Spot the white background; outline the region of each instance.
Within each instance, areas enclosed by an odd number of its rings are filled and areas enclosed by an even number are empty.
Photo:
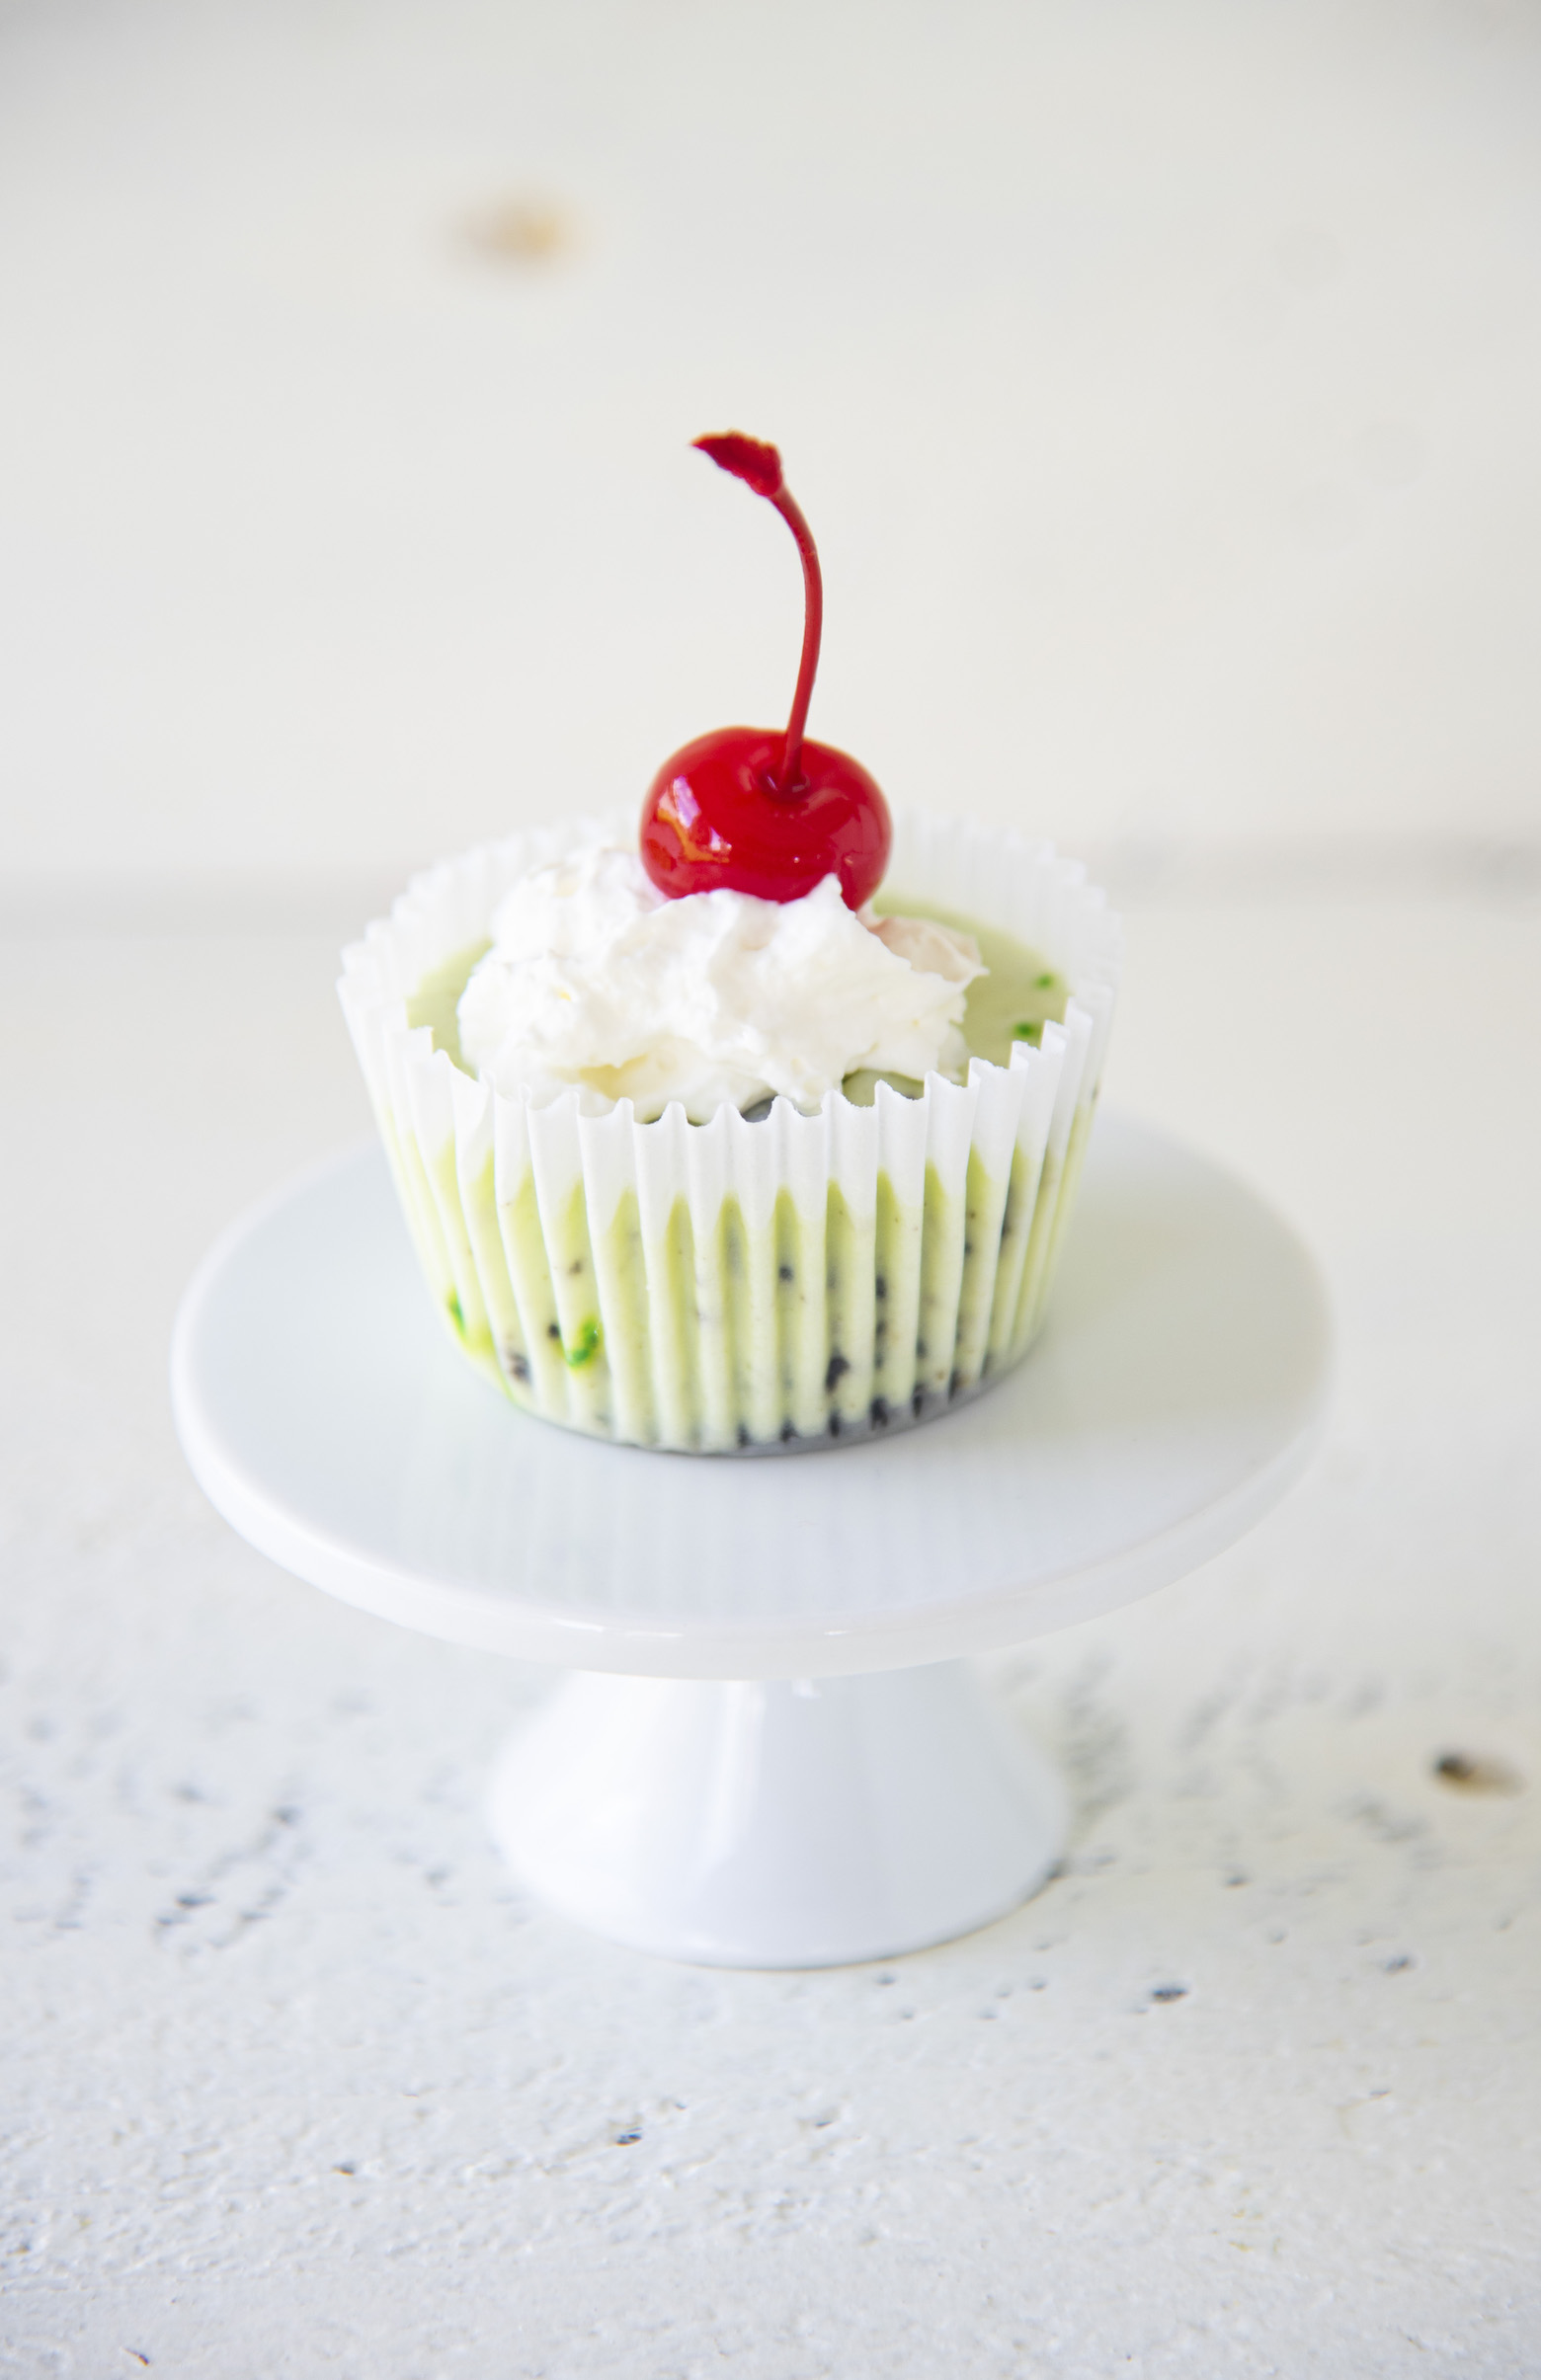
[[[508,0],[0,0],[0,2372],[24,2380],[1531,2380],[1541,2364],[1541,1674],[1538,652],[1541,593],[1541,8],[1496,0],[802,7],[680,0],[539,9]],[[478,1804],[498,1742],[540,1677],[389,1629],[287,1581],[229,1536],[187,1479],[166,1415],[164,1352],[181,1284],[236,1210],[368,1126],[331,991],[337,945],[418,861],[554,807],[623,800],[687,735],[781,713],[795,667],[797,573],[784,531],[685,445],[730,424],[778,438],[825,548],[830,615],[814,731],[855,749],[899,798],[1013,820],[1105,862],[1129,908],[1130,961],[1109,1095],[1237,1166],[1300,1227],[1329,1272],[1342,1350],[1332,1441],[1310,1478],[1243,1547],[1159,1598],[999,1665],[1013,1706],[1068,1768],[1077,1807],[1068,1871],[1003,1925],[895,1966],[800,1977],[711,1975],[635,1959],[523,1903],[483,1838]],[[1440,1782],[1458,1752],[1487,1790]]]
[[[754,5],[751,0],[596,0],[564,9],[456,0],[8,0],[0,15],[0,749],[7,871],[402,867],[554,806],[629,799],[673,747],[716,722],[780,716],[796,662],[798,576],[784,530],[685,447],[695,432],[735,425],[777,439],[825,548],[830,615],[814,731],[858,752],[896,798],[1013,818],[1073,843],[1383,835],[1514,839],[1536,830],[1541,727],[1528,689],[1541,631],[1541,13],[1525,0],[1354,0],[1354,5]],[[477,232],[520,202],[554,217],[543,262],[501,257]]]

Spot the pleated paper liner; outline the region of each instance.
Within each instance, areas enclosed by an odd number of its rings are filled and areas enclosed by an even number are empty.
[[[677,1105],[653,1122],[575,1089],[543,1102],[493,1093],[454,1063],[453,996],[511,881],[601,832],[590,820],[478,848],[424,874],[345,956],[340,992],[429,1288],[465,1354],[522,1408],[597,1437],[681,1451],[730,1453],[811,1448],[906,1426],[974,1393],[1024,1356],[1041,1322],[1091,1128],[1119,974],[1119,925],[1076,864],[955,822],[900,817],[883,904],[938,910],[1010,935],[1045,959],[1070,988],[1063,1023],[1045,1023],[1038,1047],[1017,1041],[1006,1067],[972,1059],[964,1085],[931,1074],[918,1098],[878,1081],[871,1106],[832,1090],[812,1115],[779,1098],[752,1122],[730,1107],[693,1126]]]

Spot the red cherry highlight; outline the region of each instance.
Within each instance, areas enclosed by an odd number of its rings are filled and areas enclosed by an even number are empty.
[[[782,903],[800,898],[833,872],[850,907],[858,908],[875,892],[887,865],[892,826],[882,793],[866,770],[848,754],[804,739],[822,635],[822,576],[811,530],[785,484],[778,449],[736,432],[693,440],[707,456],[775,507],[792,531],[803,567],[805,595],[804,637],[791,712],[784,732],[740,728],[714,730],[681,749],[657,771],[643,808],[639,848],[650,879],[670,898],[725,887]]]

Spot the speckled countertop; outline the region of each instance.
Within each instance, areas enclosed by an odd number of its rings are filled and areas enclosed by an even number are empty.
[[[90,2379],[139,2368],[224,2380],[334,2373],[374,2380],[996,2375],[1530,2375],[1541,2365],[1537,2115],[1541,2113],[1541,1608],[1535,1446],[1541,1171],[1532,1078],[1541,932],[1525,898],[1372,896],[1142,900],[1132,906],[1132,972],[1109,1095],[1184,1130],[1262,1184],[1314,1241],[1331,1275],[1343,1339],[1337,1422],[1316,1470],[1252,1540],[1162,1597],[1000,1663],[1003,1689],[1072,1773],[1078,1809],[1068,1870],[1021,1912],[972,1939],[881,1968],[777,1977],[691,1971],[624,1954],[525,1905],[483,1838],[477,1805],[493,1749],[541,1677],[393,1631],[287,1580],[231,1537],[191,1486],[171,1436],[162,1376],[171,1310],[191,1263],[235,1207],[366,1124],[330,992],[331,947],[306,935],[18,942],[4,952],[6,1117],[5,1537],[0,1937],[6,1968],[0,2370]]]

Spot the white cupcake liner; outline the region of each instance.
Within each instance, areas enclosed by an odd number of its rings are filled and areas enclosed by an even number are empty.
[[[933,1073],[916,1099],[879,1082],[871,1108],[831,1090],[813,1115],[780,1098],[753,1123],[729,1106],[698,1127],[675,1104],[654,1122],[637,1123],[629,1100],[598,1114],[573,1090],[542,1102],[498,1094],[465,1073],[407,1011],[425,978],[488,937],[493,909],[516,876],[594,836],[591,820],[483,846],[423,874],[345,956],[340,994],[431,1291],[466,1354],[519,1404],[550,1420],[615,1441],[693,1452],[775,1451],[866,1435],[941,1411],[1020,1360],[1040,1325],[1087,1142],[1114,1007],[1120,927],[1077,863],[950,821],[899,816],[884,899],[903,909],[906,898],[1009,933],[1044,957],[1071,988],[1064,1023],[1044,1025],[1040,1047],[1017,1043],[1008,1068],[973,1059],[963,1086]]]

